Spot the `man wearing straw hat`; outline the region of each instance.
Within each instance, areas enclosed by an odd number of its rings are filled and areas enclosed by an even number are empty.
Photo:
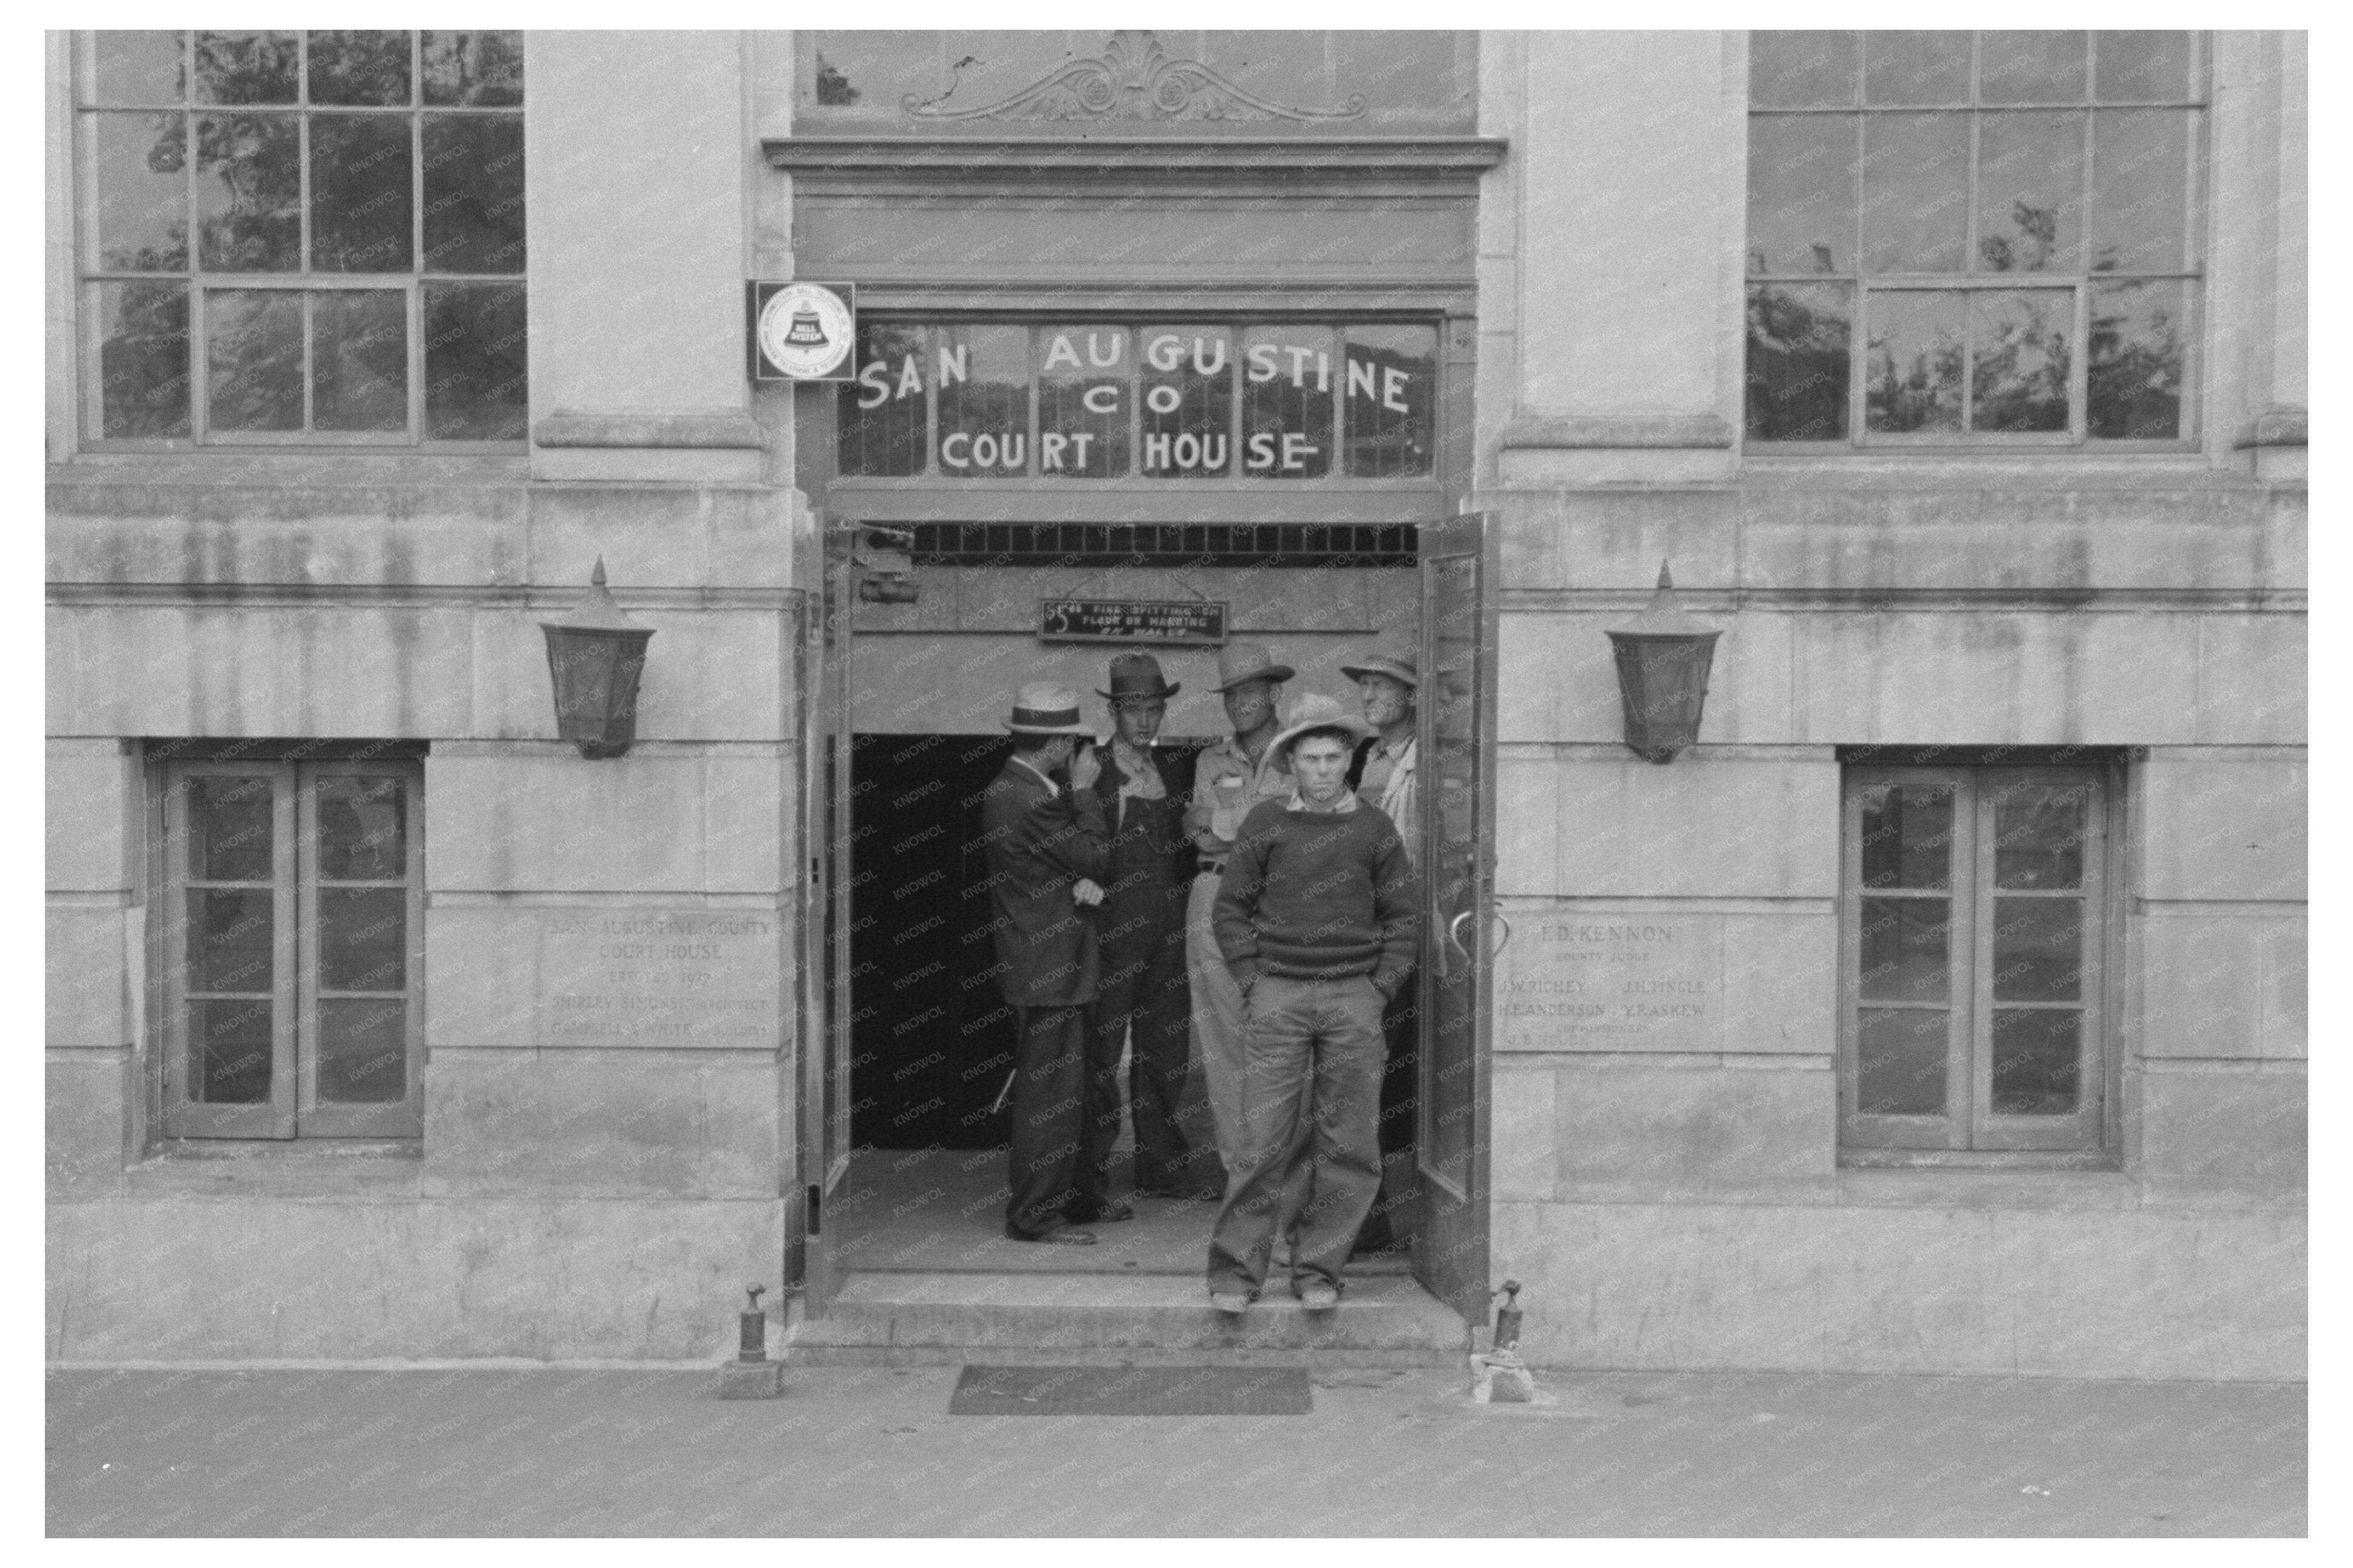
[[[1377,807],[1362,803],[1345,783],[1354,747],[1371,727],[1331,697],[1303,695],[1268,749],[1276,766],[1288,766],[1296,791],[1289,801],[1262,801],[1247,815],[1229,856],[1214,915],[1220,948],[1247,1001],[1242,1153],[1233,1165],[1210,1244],[1207,1272],[1212,1307],[1240,1315],[1265,1283],[1287,1191],[1303,1166],[1310,1172],[1291,1254],[1292,1286],[1308,1311],[1337,1306],[1343,1269],[1379,1189],[1378,1106],[1383,1058],[1382,1007],[1403,985],[1416,960],[1419,887],[1396,825]]]
[[[1098,950],[1094,917],[1082,904],[1100,901],[1111,846],[1095,786],[1099,768],[1074,691],[1037,682],[1021,687],[1006,726],[1015,736],[1013,753],[984,793],[983,820],[999,985],[1017,1019],[1006,1233],[1016,1241],[1092,1245],[1094,1234],[1074,1225],[1129,1218],[1127,1207],[1111,1202],[1090,1162],[1081,1160],[1089,1010],[1098,994]],[[1067,765],[1068,782],[1055,777]]]
[[[1421,832],[1417,801],[1419,638],[1410,630],[1383,636],[1360,660],[1339,666],[1357,684],[1363,716],[1375,732],[1357,747],[1350,776],[1360,800],[1381,810],[1398,828],[1407,857],[1419,867]],[[1379,1139],[1383,1170],[1381,1192],[1356,1241],[1359,1254],[1384,1251],[1405,1240],[1411,1217],[1413,1113],[1416,1104],[1418,1054],[1417,978],[1409,974],[1384,1008],[1383,1031],[1388,1049],[1380,1097]]]

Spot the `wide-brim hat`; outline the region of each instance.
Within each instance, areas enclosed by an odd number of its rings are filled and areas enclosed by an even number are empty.
[[[1092,727],[1082,722],[1079,695],[1071,688],[1046,683],[1035,683],[1022,686],[1017,694],[1010,717],[1005,723],[1005,727],[1015,734],[1093,736]]]
[[[1392,634],[1379,639],[1372,650],[1356,662],[1339,665],[1341,673],[1352,679],[1359,679],[1371,673],[1387,675],[1410,687],[1419,687],[1419,640],[1410,634]]]
[[[1293,703],[1284,726],[1270,745],[1269,756],[1275,767],[1288,768],[1292,747],[1303,736],[1317,731],[1336,730],[1348,735],[1352,746],[1374,734],[1374,727],[1357,713],[1331,696],[1312,693],[1302,695]]]
[[[1276,662],[1265,647],[1255,642],[1238,641],[1228,644],[1219,651],[1219,683],[1212,689],[1221,694],[1245,682],[1255,680],[1283,682],[1293,678],[1296,673],[1292,667]]]
[[[1097,694],[1116,705],[1124,701],[1162,699],[1172,696],[1181,690],[1181,683],[1166,682],[1156,658],[1146,652],[1124,652],[1113,656],[1109,667],[1110,691],[1098,689]]]

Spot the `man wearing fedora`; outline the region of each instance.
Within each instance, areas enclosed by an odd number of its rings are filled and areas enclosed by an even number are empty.
[[[1200,1121],[1206,1104],[1196,1095],[1189,1118],[1184,1102],[1190,1063],[1189,984],[1186,968],[1187,909],[1194,852],[1182,822],[1187,790],[1179,764],[1155,747],[1169,698],[1182,688],[1165,680],[1158,661],[1147,652],[1124,652],[1111,659],[1107,692],[1114,734],[1096,750],[1101,768],[1092,787],[1112,837],[1108,867],[1096,916],[1102,978],[1091,1035],[1082,1160],[1093,1171],[1098,1191],[1106,1190],[1112,1150],[1119,1133],[1121,1098],[1117,1070],[1124,1043],[1129,1046],[1134,1187],[1139,1194],[1211,1202],[1222,1196],[1222,1171],[1214,1183],[1191,1171],[1197,1147],[1213,1141],[1208,1128],[1197,1125],[1188,1139],[1186,1120]]]
[[[1218,690],[1233,733],[1198,753],[1184,824],[1198,854],[1198,869],[1188,903],[1186,958],[1190,978],[1193,1029],[1200,1052],[1218,1150],[1229,1173],[1241,1148],[1243,999],[1220,954],[1212,918],[1225,863],[1244,818],[1261,801],[1290,798],[1291,779],[1272,758],[1271,743],[1279,728],[1277,700],[1294,671],[1257,642],[1235,641],[1219,650]]]
[[[1357,747],[1349,777],[1360,800],[1381,810],[1398,828],[1407,857],[1419,868],[1420,830],[1417,804],[1417,699],[1419,688],[1418,636],[1409,631],[1384,636],[1361,660],[1339,666],[1356,683],[1364,717],[1374,732]],[[1417,981],[1410,972],[1384,1007],[1382,1023],[1388,1049],[1380,1095],[1379,1136],[1383,1171],[1381,1192],[1356,1241],[1359,1253],[1387,1250],[1406,1238],[1402,1229],[1411,1214],[1404,1209],[1412,1185],[1411,1160],[1418,1056]]]
[[[1416,962],[1419,886],[1396,826],[1378,807],[1363,803],[1345,785],[1354,747],[1371,726],[1328,696],[1302,696],[1268,753],[1295,780],[1293,799],[1262,801],[1248,813],[1229,855],[1214,914],[1219,947],[1246,1001],[1243,1150],[1231,1166],[1206,1268],[1212,1306],[1230,1315],[1245,1311],[1265,1282],[1288,1191],[1303,1169],[1307,1183],[1291,1253],[1292,1285],[1309,1311],[1337,1306],[1343,1268],[1378,1192],[1381,1171],[1377,1120],[1384,1047],[1380,1015]]]
[[[1114,1203],[1082,1152],[1088,1015],[1098,993],[1098,943],[1094,916],[1082,904],[1098,900],[1110,859],[1109,835],[1096,786],[1099,766],[1075,692],[1040,682],[1021,687],[1006,726],[1014,736],[1014,751],[985,792],[982,814],[1000,990],[1018,1015],[1006,1234],[1018,1241],[1091,1245],[1093,1234],[1074,1225],[1129,1218],[1126,1206]]]

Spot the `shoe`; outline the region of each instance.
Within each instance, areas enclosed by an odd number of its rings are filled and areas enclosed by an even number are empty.
[[[1095,1245],[1097,1238],[1090,1231],[1066,1225],[1037,1235],[1024,1235],[1008,1232],[1008,1238],[1018,1241],[1053,1245]]]
[[[1193,1202],[1219,1202],[1223,1198],[1223,1192],[1207,1185],[1191,1186],[1179,1184],[1137,1189],[1138,1195]]]
[[[1118,1223],[1132,1220],[1133,1207],[1123,1202],[1109,1202],[1100,1205],[1092,1213],[1082,1215],[1064,1214],[1071,1224],[1092,1224]]]
[[[1210,1305],[1218,1311],[1228,1316],[1238,1318],[1245,1314],[1250,1302],[1250,1297],[1246,1292],[1229,1290],[1212,1290],[1209,1295]]]
[[[1303,1309],[1310,1311],[1329,1311],[1336,1308],[1340,1298],[1338,1290],[1327,1282],[1307,1285],[1299,1293],[1299,1299]]]

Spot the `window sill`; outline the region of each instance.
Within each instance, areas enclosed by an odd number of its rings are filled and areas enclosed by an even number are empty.
[[[322,1202],[414,1200],[421,1194],[422,1140],[342,1139],[311,1141],[185,1139],[166,1141],[155,1153],[124,1170],[124,1190],[130,1196],[220,1199],[268,1198]]]
[[[2145,1180],[2116,1170],[1938,1167],[1905,1169],[1844,1167],[1837,1171],[1837,1203],[1842,1207],[1928,1208],[2056,1212],[2124,1211],[2181,1212],[2252,1211],[2303,1213],[2306,1197],[2301,1189],[2263,1188],[2209,1181]]]

